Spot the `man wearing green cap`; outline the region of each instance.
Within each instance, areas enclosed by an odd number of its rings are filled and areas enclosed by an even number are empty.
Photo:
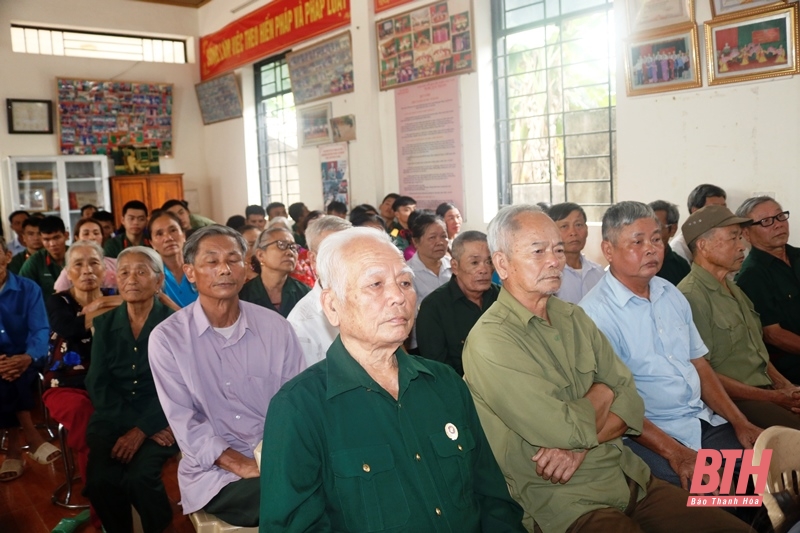
[[[793,385],[769,361],[769,355],[762,339],[760,322],[751,301],[738,286],[727,279],[728,274],[739,270],[744,259],[743,228],[753,223],[751,219],[736,216],[724,206],[711,205],[698,210],[687,219],[682,228],[682,232],[693,255],[692,272],[677,286],[690,303],[694,323],[709,351],[705,357],[717,374],[724,388],[737,406],[751,422],[761,427],[780,425],[800,429],[800,388]]]

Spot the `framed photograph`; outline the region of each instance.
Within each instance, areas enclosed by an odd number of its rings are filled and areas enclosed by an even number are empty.
[[[237,82],[234,73],[229,73],[195,85],[196,93],[204,125],[212,124],[218,122],[242,117],[242,103]]]
[[[702,87],[702,82],[699,66],[698,31],[694,22],[682,26],[659,30],[627,39],[624,45],[627,95],[634,96],[668,91]]]
[[[52,100],[45,100],[7,99],[8,134],[50,134],[54,133],[53,126]]]
[[[333,143],[352,141],[356,140],[356,127],[355,116],[351,114],[330,119],[333,138]]]
[[[298,131],[300,139],[300,146],[303,147],[329,143],[331,142],[331,132],[330,121],[332,114],[332,103],[327,103],[309,107],[297,109]]]
[[[626,0],[626,9],[628,20],[629,33],[633,34],[647,30],[666,27],[690,22],[694,22],[694,0]]]
[[[709,85],[714,85],[796,74],[800,71],[798,67],[798,24],[798,5],[794,3],[777,7],[768,7],[714,19],[705,23],[705,39]]]
[[[296,105],[302,104],[340,94],[354,92],[353,62],[351,38],[351,32],[347,31],[303,49],[291,52],[285,57],[288,65],[294,99]]]
[[[47,197],[47,189],[43,187],[27,187],[20,191],[20,203],[22,208],[32,212],[42,212],[48,210]]]
[[[760,7],[785,5],[786,1],[782,0],[758,0],[710,0],[712,15],[714,17],[722,16],[740,11],[752,9]]]

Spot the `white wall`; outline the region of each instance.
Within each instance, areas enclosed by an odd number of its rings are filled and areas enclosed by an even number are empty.
[[[45,99],[57,101],[56,77],[171,83],[175,86],[173,114],[174,158],[160,160],[162,172],[184,173],[184,189],[197,192],[201,205],[190,207],[198,213],[212,213],[205,161],[202,156],[204,141],[202,124],[193,86],[200,80],[198,64],[180,65],[12,53],[9,26],[11,22],[25,22],[81,28],[98,28],[108,31],[150,32],[156,34],[192,37],[195,44],[197,33],[197,12],[193,9],[124,0],[1,0],[0,5],[0,64],[2,68],[0,79],[0,102],[8,98]],[[57,135],[10,135],[4,124],[0,128],[0,158],[3,162],[3,180],[8,179],[5,160],[8,156],[31,155],[58,155]]]

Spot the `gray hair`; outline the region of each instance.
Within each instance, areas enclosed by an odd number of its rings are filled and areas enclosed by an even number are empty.
[[[0,249],[2,249],[2,253],[6,253],[9,251],[8,246],[5,239],[1,234],[0,237]]]
[[[393,250],[402,261],[403,255],[392,243],[387,233],[378,229],[367,227],[357,227],[335,233],[324,239],[319,248],[317,259],[317,274],[322,287],[331,289],[339,300],[343,300],[345,295],[347,276],[347,269],[348,261],[345,252],[350,243],[357,240],[367,240],[372,242],[362,244],[367,247],[384,246]]]
[[[753,210],[758,206],[766,202],[770,201],[774,202],[780,206],[774,198],[766,195],[762,195],[760,196],[752,197],[747,199],[740,205],[735,214],[739,217],[750,218]]]
[[[602,239],[608,241],[615,243],[622,229],[640,219],[646,218],[650,218],[660,225],[660,221],[656,216],[652,208],[642,202],[632,201],[623,201],[609,207],[603,216],[602,221]]]
[[[276,226],[282,226],[286,229],[291,232],[292,230],[292,226],[288,218],[284,217],[276,217],[268,221],[266,230],[272,228]]]
[[[677,224],[680,217],[678,207],[677,205],[663,200],[657,200],[648,204],[653,211],[665,211],[667,223],[669,225]]]
[[[471,230],[460,233],[454,240],[451,246],[451,253],[452,259],[460,262],[466,244],[474,242],[478,242],[487,243],[487,236],[483,232]]]
[[[337,216],[329,215],[324,215],[310,222],[305,232],[306,240],[309,250],[316,252],[318,251],[322,240],[322,235],[326,233],[330,233],[342,231],[353,227],[350,222]]]
[[[268,226],[259,236],[254,246],[255,249],[265,250],[266,241],[270,238],[270,236],[276,233],[288,233],[293,235],[292,231],[288,229],[282,225],[279,224],[277,225]],[[282,216],[277,218],[283,218]]]
[[[159,275],[163,275],[164,267],[162,258],[156,251],[151,248],[143,246],[135,246],[124,249],[118,256],[117,259],[118,264],[126,255],[140,254],[145,256],[150,267],[153,272]]]
[[[519,204],[502,208],[492,220],[489,224],[487,230],[487,239],[491,254],[498,252],[502,252],[509,256],[511,255],[513,233],[520,229],[516,218],[525,213],[545,213],[540,206],[529,204]]]
[[[202,240],[208,237],[217,236],[225,236],[234,239],[243,257],[245,256],[248,248],[247,242],[239,232],[229,227],[217,224],[208,226],[197,229],[186,241],[183,251],[185,263],[193,265]]]
[[[99,244],[94,241],[87,240],[83,239],[73,243],[67,250],[65,256],[65,265],[68,267],[70,263],[71,252],[75,249],[85,247],[92,248],[98,255],[102,261],[104,257],[104,253],[103,249]]]

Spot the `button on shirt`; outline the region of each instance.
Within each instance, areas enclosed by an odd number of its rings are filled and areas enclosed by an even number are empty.
[[[638,391],[644,400],[645,416],[667,434],[694,450],[701,448],[701,419],[715,426],[725,423],[725,419],[713,413],[701,399],[701,388],[699,376],[691,360],[702,357],[708,352],[694,324],[689,303],[676,287],[662,278],[655,277],[650,280],[650,300],[637,296],[614,277],[609,271],[592,291],[579,304],[606,336],[617,354],[633,373]]]
[[[292,310],[287,318],[296,333],[305,358],[306,364],[310,366],[324,359],[328,350],[339,332],[338,328],[331,325],[323,311],[320,298],[323,290],[319,284],[315,284],[314,288],[299,301]]]
[[[36,364],[44,361],[48,355],[49,325],[41,290],[35,282],[8,272],[5,284],[0,289],[0,354],[9,355],[28,354]]]
[[[401,348],[396,351],[399,386],[398,400],[394,399],[351,357],[338,336],[324,359],[285,385],[271,402],[264,430],[263,457],[271,459],[262,465],[261,486],[261,531],[301,532],[308,531],[478,532],[522,532],[522,511],[511,497],[479,422],[472,399],[462,380],[446,365],[406,354]]]
[[[581,270],[574,269],[566,264],[563,272],[561,287],[555,295],[562,300],[576,304],[597,284],[604,274],[603,268],[598,264],[588,259],[581,253]]]
[[[224,450],[230,448],[250,458],[254,457],[254,449],[262,438],[265,417],[270,401],[281,385],[306,368],[298,341],[288,322],[277,314],[254,304],[239,301],[240,316],[229,339],[214,330],[198,300],[173,315],[151,334],[150,359],[157,389],[163,408],[183,455],[178,468],[178,476],[184,515],[202,509],[225,486],[242,478],[213,464]],[[272,458],[264,453],[264,463]]]

